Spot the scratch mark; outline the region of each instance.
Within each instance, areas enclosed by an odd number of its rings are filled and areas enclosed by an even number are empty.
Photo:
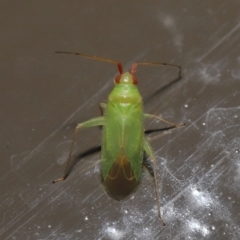
[[[18,221],[19,216],[25,212],[23,211],[22,211],[14,217],[11,221],[6,224],[10,226],[6,226],[6,225],[2,228],[0,230],[0,235],[2,235],[6,230],[14,225],[16,221]]]
[[[11,233],[6,239],[6,240],[10,238],[20,229],[25,225],[31,220],[38,214],[38,212],[31,217],[25,222],[17,228],[16,229],[16,230]]]
[[[56,235],[56,232],[62,228],[64,226],[62,224],[58,224],[60,225],[56,226],[55,230],[49,235],[48,235],[46,239],[48,239],[52,236]]]
[[[230,93],[230,94],[217,103],[210,109],[206,112],[205,112],[198,118],[188,126],[184,127],[185,131],[178,132],[180,133],[173,138],[168,141],[166,141],[168,142],[156,151],[156,155],[159,152],[173,141],[178,137],[181,135],[191,127],[196,125],[197,122],[207,114],[207,117],[210,110],[211,111],[217,108],[217,106],[218,106],[223,102],[227,100],[228,98],[232,96],[232,93]]]
[[[211,48],[210,49],[210,50],[206,52],[203,56],[198,59],[197,58],[197,62],[200,62],[201,61],[208,55],[213,51],[226,39],[232,34],[236,31],[237,31],[240,26],[240,23],[239,23],[231,30],[222,38]]]
[[[165,207],[167,208],[168,205],[172,205],[177,199],[179,199],[184,192],[187,192],[188,189],[191,184],[189,185],[188,185],[180,192],[174,197],[163,206],[162,208],[166,208]],[[200,180],[196,182],[195,185],[197,185],[202,182],[204,178],[214,170],[224,161],[224,157],[222,157],[216,164],[199,179]]]
[[[55,201],[55,200],[61,196],[61,195],[66,194],[66,191],[70,188],[68,187],[67,189],[63,189],[65,190],[59,193],[59,194],[55,196],[56,197],[52,199],[48,205]],[[67,194],[71,199],[73,197],[71,197]]]

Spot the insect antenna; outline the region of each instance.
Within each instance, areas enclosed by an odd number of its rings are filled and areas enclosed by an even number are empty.
[[[179,72],[178,75],[180,76],[177,78],[181,78],[181,66],[176,65],[172,64],[165,63],[149,62],[140,62],[138,63],[134,63],[131,68],[130,72],[134,75],[136,71],[137,66],[141,65],[148,66],[167,66],[171,67],[178,68]]]
[[[99,61],[101,61],[115,64],[116,65],[117,65],[118,70],[121,75],[123,73],[123,69],[122,65],[119,61],[105,58],[100,57],[93,55],[95,56],[80,53],[74,52],[67,52],[61,51],[57,51],[54,53],[66,54],[75,55],[91,59]]]

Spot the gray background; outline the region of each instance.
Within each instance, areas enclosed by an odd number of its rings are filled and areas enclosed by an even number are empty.
[[[1,1],[0,18],[0,59],[0,110],[1,137],[0,184],[1,193],[0,202],[0,239],[192,239],[240,239],[240,201],[240,147],[239,114],[240,91],[240,1],[231,0],[222,2],[216,0],[202,1],[157,1],[145,0],[117,1],[104,0],[100,1]],[[158,161],[157,167],[162,206],[161,210],[167,226],[163,227],[158,219],[153,180],[144,168],[141,184],[134,194],[124,201],[118,202],[110,198],[105,192],[100,179],[99,164],[88,167],[101,158],[99,151],[86,152],[99,147],[101,140],[101,128],[81,130],[74,151],[74,166],[66,182],[53,185],[50,181],[62,175],[70,144],[72,134],[77,123],[99,115],[99,103],[105,101],[113,86],[112,80],[117,75],[116,66],[69,55],[54,54],[55,51],[73,51],[120,60],[127,72],[132,63],[145,61],[164,62],[181,65],[183,69],[183,78],[174,84],[168,85],[177,75],[176,69],[156,67],[139,67],[137,73],[140,91],[144,99],[145,112],[155,114],[175,123],[185,122],[186,127],[171,131],[151,134],[151,142]],[[163,128],[167,126],[154,120],[146,122],[146,129]]]

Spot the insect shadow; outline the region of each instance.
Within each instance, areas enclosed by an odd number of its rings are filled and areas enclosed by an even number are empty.
[[[146,103],[153,99],[155,97],[161,94],[173,85],[175,84],[182,79],[182,77],[180,74],[178,77],[172,80],[171,81],[160,88],[155,90],[150,96],[146,97],[145,97],[144,101],[146,106]]]
[[[80,162],[84,161],[84,158],[88,156],[93,155],[93,154],[101,151],[101,145],[93,147],[92,147],[85,151],[79,154],[75,157],[73,158],[68,170],[67,175],[66,173],[66,177],[71,173],[74,167],[75,166]],[[93,167],[95,165],[94,163]]]

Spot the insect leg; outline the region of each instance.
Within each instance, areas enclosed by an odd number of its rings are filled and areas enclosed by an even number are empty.
[[[71,157],[75,141],[78,130],[82,128],[86,128],[91,127],[104,125],[104,121],[105,121],[104,117],[96,117],[98,118],[93,118],[91,119],[78,124],[76,128],[75,129],[72,139],[71,147],[70,148],[68,157],[67,162],[65,169],[65,171],[63,177],[59,178],[54,180],[53,183],[59,182],[65,180],[68,175],[70,163],[71,161]]]
[[[176,128],[184,126],[186,124],[182,123],[178,124],[172,123],[166,120],[155,115],[149,114],[144,114],[144,118],[156,118],[161,121],[168,124],[169,125],[174,128]]]
[[[158,184],[156,170],[156,159],[154,155],[153,151],[147,139],[145,138],[147,137],[144,137],[143,142],[143,147],[148,156],[150,157],[153,162],[154,179],[156,195],[157,202],[158,208],[158,216],[159,218],[162,222],[164,226],[166,225],[161,215],[160,208],[160,194],[158,188]]]
[[[99,106],[100,110],[102,115],[104,115],[104,110],[105,110],[107,106],[108,105],[104,103],[100,103]]]

